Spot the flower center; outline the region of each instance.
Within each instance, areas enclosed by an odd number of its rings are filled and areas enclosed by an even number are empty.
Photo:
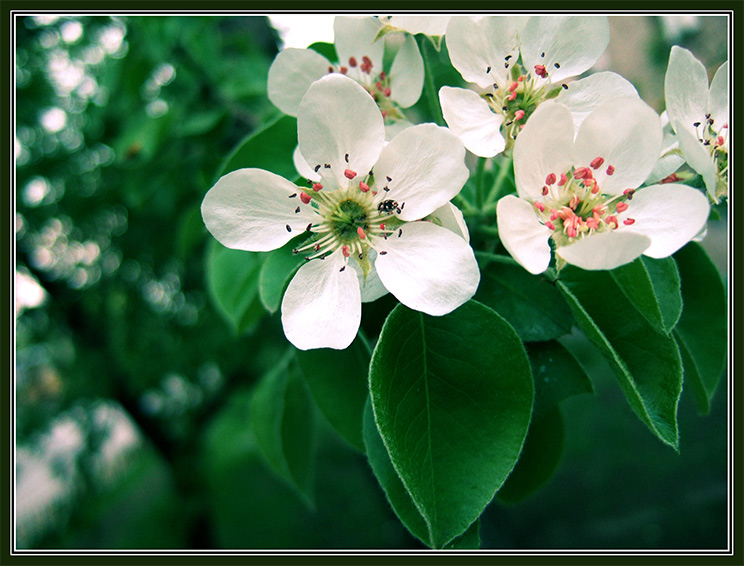
[[[705,122],[694,122],[693,125],[699,142],[708,150],[716,165],[716,198],[727,196],[728,190],[728,151],[727,147],[728,129],[728,124],[720,125],[715,123],[710,114],[705,114]]]
[[[402,119],[403,115],[398,106],[391,98],[392,93],[390,76],[384,70],[374,71],[375,66],[370,57],[364,55],[360,64],[355,57],[350,57],[348,63],[337,68],[331,66],[327,69],[329,73],[338,72],[352,78],[367,90],[377,104],[385,120],[395,120]]]
[[[318,216],[317,221],[308,225],[307,230],[313,234],[303,245],[293,250],[294,254],[305,254],[305,260],[319,259],[323,260],[331,254],[340,250],[346,260],[341,270],[345,269],[348,263],[348,258],[354,257],[361,267],[365,277],[371,268],[369,253],[371,249],[382,255],[386,253],[380,246],[386,239],[397,231],[400,236],[403,222],[397,217],[405,203],[400,203],[388,198],[389,188],[387,184],[379,191],[372,189],[375,185],[373,173],[359,181],[356,172],[346,169],[345,176],[353,182],[346,186],[328,190],[319,183],[313,183],[311,189],[301,189],[300,198],[306,204],[310,204]],[[388,185],[392,179],[387,178]]]
[[[570,244],[578,238],[582,238],[593,233],[617,229],[619,225],[617,214],[627,211],[629,207],[627,201],[631,200],[635,190],[627,189],[620,195],[607,195],[602,192],[592,172],[604,167],[605,161],[602,157],[596,157],[588,166],[576,167],[557,176],[554,172],[547,175],[542,191],[542,198],[533,202],[538,217],[541,223],[553,231],[552,237],[558,246]],[[606,165],[606,174],[611,175],[616,171],[613,165]],[[636,221],[632,218],[626,218],[622,223],[629,226]]]

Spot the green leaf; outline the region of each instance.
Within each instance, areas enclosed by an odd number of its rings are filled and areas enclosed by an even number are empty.
[[[561,270],[561,279],[557,282],[558,286],[572,310],[579,326],[588,338],[594,343],[609,362],[631,407],[638,416],[660,440],[678,450],[678,437],[677,407],[682,387],[682,367],[679,351],[672,337],[658,331],[633,306],[615,282],[611,274],[605,271],[585,271],[570,266]]]
[[[368,373],[370,353],[357,337],[346,350],[321,349],[302,351],[298,350],[296,354],[302,373],[317,405],[334,429],[355,448],[364,451],[364,444],[362,436],[362,418],[365,404],[368,397]]]
[[[497,495],[498,499],[505,503],[513,504],[521,501],[534,493],[548,481],[557,468],[563,451],[564,437],[564,424],[559,405],[553,405],[550,409],[533,417],[523,449],[518,462]]]
[[[263,258],[261,254],[246,251],[229,249],[212,240],[207,252],[207,286],[210,296],[218,311],[230,324],[237,334],[249,332],[253,330],[265,313],[258,296],[258,280]]]
[[[527,433],[533,402],[533,387],[528,360],[520,340],[509,324],[491,309],[475,301],[470,301],[448,315],[433,318],[400,305],[393,310],[384,325],[370,365],[370,392],[376,423],[394,468],[427,526],[426,544],[440,549],[465,531],[477,519],[514,466]]]
[[[461,535],[450,542],[444,547],[445,550],[468,549],[479,549],[481,545],[480,534],[480,517]]]
[[[265,375],[257,385],[251,405],[251,422],[257,443],[270,466],[277,474],[296,488],[308,505],[313,505],[314,460],[316,447],[315,438],[315,421],[312,401],[306,389],[290,350],[287,355],[272,371]]]
[[[413,535],[425,544],[430,544],[427,524],[411,498],[392,464],[375,422],[371,404],[367,403],[364,413],[363,424],[363,430],[364,442],[368,459],[374,473],[394,511],[404,525]]]
[[[700,411],[706,414],[709,410],[711,401],[726,366],[727,350],[727,303],[724,285],[719,271],[700,244],[692,242],[675,254],[681,279],[681,289],[685,307],[674,333],[682,353],[687,383],[691,385]]]
[[[675,261],[670,257],[662,259],[655,259],[642,256],[634,261],[610,272],[614,280],[631,303],[648,321],[652,325],[660,331],[668,334],[677,323],[682,311],[682,297],[680,291],[680,278]]]
[[[549,282],[542,277],[530,274],[520,266],[478,257],[481,264],[481,280],[475,298],[493,309],[510,323],[523,341],[541,341],[554,339],[570,332],[573,321],[570,310],[562,299],[559,291]]]
[[[297,145],[297,122],[295,117],[282,115],[267,124],[261,129],[253,133],[243,140],[226,160],[220,170],[218,177],[242,168],[258,168],[266,170],[291,180],[298,177],[293,160],[293,153]]]
[[[259,278],[259,292],[262,303],[269,312],[273,313],[278,310],[285,290],[295,273],[304,262],[304,255],[294,255],[291,250],[297,245],[291,242],[286,245],[269,253],[262,267]]]
[[[533,343],[527,344],[527,351],[529,356],[535,388],[535,399],[533,415],[545,413],[551,410],[557,404],[569,397],[584,393],[593,393],[593,388],[590,380],[581,366],[565,347],[555,341]]]
[[[321,42],[315,42],[308,46],[308,50],[309,49],[313,50],[322,55],[332,63],[338,62],[335,45],[333,43]]]

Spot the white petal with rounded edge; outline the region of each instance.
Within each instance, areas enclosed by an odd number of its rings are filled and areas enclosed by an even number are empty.
[[[287,48],[280,52],[274,60],[269,70],[267,88],[269,98],[274,105],[286,114],[296,117],[300,101],[311,84],[327,74],[330,63],[326,58],[313,50],[305,49]]]
[[[531,204],[513,195],[507,195],[497,202],[497,219],[500,239],[504,246],[514,259],[532,274],[538,274],[544,272],[549,265],[551,257],[551,250],[549,240],[552,231],[540,223]]]
[[[425,219],[445,228],[462,237],[467,242],[469,242],[469,232],[462,213],[453,203],[449,202],[430,214]]]
[[[581,74],[595,64],[605,50],[609,42],[609,24],[606,16],[551,16],[532,16],[520,36],[522,59],[528,72],[533,73],[536,65],[540,64],[545,66],[548,73],[546,80],[555,83],[567,78]]]
[[[297,146],[293,153],[293,161],[295,168],[299,174],[307,179],[317,182],[321,180],[320,175],[313,170],[305,160],[300,151],[299,145]]]
[[[635,193],[627,211],[617,217],[621,222],[628,217],[635,219],[635,223],[630,226],[621,226],[620,230],[642,234],[650,238],[652,244],[644,251],[645,255],[656,258],[668,257],[694,238],[705,226],[709,213],[708,198],[700,191],[682,184],[663,184],[643,188]]]
[[[337,16],[334,20],[334,42],[339,61],[339,65],[349,67],[349,60],[352,56],[357,60],[357,64],[361,65],[363,56],[369,57],[373,64],[372,74],[377,74],[382,70],[383,60],[384,43],[375,39],[380,29],[380,24],[376,19],[369,16],[358,17],[350,16]]]
[[[461,139],[468,150],[476,155],[483,157],[492,157],[503,151],[505,147],[505,140],[500,130],[504,117],[491,111],[487,102],[474,91],[455,87],[444,86],[439,90],[439,95],[443,116],[449,128]]]
[[[610,270],[630,262],[642,255],[651,243],[650,238],[641,234],[617,230],[607,232],[595,233],[568,245],[556,248],[556,254],[569,263],[586,270]]]
[[[388,238],[383,247],[387,254],[378,256],[375,265],[380,279],[388,290],[402,303],[412,309],[436,316],[447,314],[461,305],[474,295],[480,279],[480,273],[472,249],[463,239],[450,231],[428,222],[406,223],[402,229],[402,236]]]
[[[707,150],[698,140],[698,138],[685,129],[679,123],[675,123],[679,147],[685,160],[689,166],[702,176],[707,190],[710,195],[715,198],[716,190],[716,165],[711,154]]]
[[[584,118],[601,104],[614,98],[633,96],[638,97],[638,93],[633,85],[619,74],[607,71],[595,73],[585,78],[570,82],[567,89],[562,89],[555,100],[568,107],[573,117],[575,128],[577,132]]]
[[[515,63],[519,55],[519,33],[528,20],[525,16],[501,16],[496,17],[482,16],[452,16],[447,27],[446,36],[447,47],[452,64],[460,73],[465,80],[476,84],[483,88],[489,87],[495,82],[504,87],[509,71],[505,64]]]
[[[372,267],[365,280],[362,270],[357,261],[351,259],[348,264],[352,268],[357,272],[361,293],[361,301],[364,303],[373,301],[385,295],[389,292],[381,282],[374,266],[376,260],[377,254],[374,250],[370,250],[368,257]]]
[[[675,127],[680,126],[694,135],[696,127],[692,125],[697,122],[704,122],[708,99],[708,82],[707,73],[703,64],[689,51],[678,46],[672,46],[667,71],[665,77],[665,90],[666,108],[670,121]]]
[[[597,157],[604,158],[604,164],[592,173],[604,194],[621,194],[625,189],[638,187],[651,173],[661,154],[663,134],[660,118],[646,103],[636,97],[615,98],[616,99],[603,103],[587,116],[578,132],[574,146],[574,163],[577,167],[588,166]],[[606,175],[606,169],[611,165],[615,169],[613,175]]]
[[[268,251],[277,249],[305,230],[306,226],[319,220],[318,216],[309,205],[303,204],[298,197],[288,198],[299,192],[298,187],[285,179],[268,171],[257,169],[240,169],[225,175],[207,192],[201,206],[202,217],[209,232],[226,247],[251,251]],[[294,213],[299,205],[300,213]]]
[[[654,168],[643,184],[652,184],[657,183],[678,170],[685,161],[683,157],[677,153],[669,153],[679,147],[678,141],[672,129],[670,125],[664,128],[661,155]]]
[[[514,166],[516,186],[520,197],[539,198],[548,174],[553,173],[558,177],[569,170],[572,164],[572,151],[574,136],[574,129],[572,117],[567,107],[554,101],[548,101],[539,106],[517,138],[514,149]]]
[[[361,302],[359,285],[356,271],[349,268],[339,271],[344,264],[344,259],[341,253],[335,253],[324,260],[311,260],[300,268],[288,286],[281,304],[281,317],[285,335],[292,344],[302,350],[321,348],[346,349],[354,339],[358,330],[361,318]]]
[[[346,168],[363,176],[367,174],[377,159],[383,146],[385,133],[383,119],[377,105],[367,91],[352,79],[339,74],[331,74],[317,81],[310,87],[300,103],[298,114],[298,136],[301,153],[310,167],[330,165],[334,177],[340,186],[346,186],[359,180],[350,181],[343,175]],[[350,156],[347,164],[345,154]]]
[[[388,23],[393,26],[411,34],[418,34],[420,33],[433,36],[440,36],[445,34],[450,18],[450,16],[396,16],[391,16]]]
[[[723,126],[728,123],[729,117],[729,99],[728,76],[728,61],[720,66],[716,72],[710,85],[707,108],[714,122],[713,127],[715,131],[720,131]]]
[[[390,79],[391,99],[396,102],[403,108],[408,108],[417,102],[421,96],[424,80],[424,69],[423,60],[415,40],[412,35],[407,35],[393,62],[390,73]]]
[[[470,174],[464,162],[465,150],[461,142],[450,130],[431,124],[420,124],[406,129],[390,141],[381,152],[380,157],[374,168],[375,185],[376,191],[381,191],[383,186],[389,186],[388,198],[397,200],[401,207],[400,218],[407,221],[418,220],[429,214],[452,199],[461,189]]]

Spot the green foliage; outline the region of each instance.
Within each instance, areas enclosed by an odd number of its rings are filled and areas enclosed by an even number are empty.
[[[433,548],[441,548],[463,532],[477,519],[515,464],[524,440],[532,411],[533,389],[527,357],[513,329],[490,308],[471,300],[448,316],[432,317],[399,306],[389,316],[374,352],[370,370],[370,395],[376,423],[394,468],[426,524],[426,543]]]

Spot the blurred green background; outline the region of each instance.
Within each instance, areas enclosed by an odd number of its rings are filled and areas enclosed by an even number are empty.
[[[37,16],[16,19],[16,205],[15,542],[19,549],[82,548],[423,548],[395,518],[365,459],[325,425],[319,429],[314,509],[306,505],[264,462],[249,426],[252,385],[279,360],[286,347],[278,315],[263,317],[249,332],[239,335],[222,318],[210,299],[205,259],[212,242],[202,224],[198,206],[226,156],[247,135],[279,113],[266,98],[267,70],[282,43],[266,17],[186,16]],[[562,463],[549,483],[530,499],[514,505],[492,502],[481,520],[483,548],[723,548],[727,531],[727,386],[722,383],[709,415],[699,416],[690,393],[684,392],[680,406],[680,455],[658,442],[633,415],[602,358],[577,338],[569,340],[593,379],[596,395],[571,398],[562,405],[567,432]],[[712,73],[727,57],[727,23],[724,17],[672,16],[664,17],[611,17],[612,44],[596,67],[617,71],[633,82],[649,105],[663,111],[663,77],[671,44],[688,46]],[[723,221],[711,229],[705,244],[725,274],[727,235]],[[384,317],[390,303],[366,305],[364,317]]]

